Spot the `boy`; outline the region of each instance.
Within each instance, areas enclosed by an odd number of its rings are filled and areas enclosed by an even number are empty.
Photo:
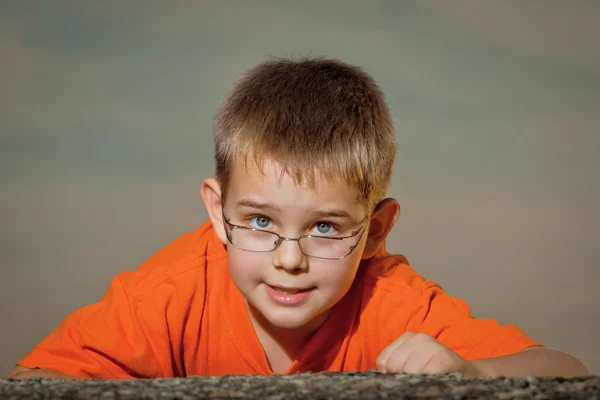
[[[20,360],[10,377],[104,378],[108,379],[237,374],[284,374],[306,371],[348,371],[376,369],[382,372],[431,373],[444,374],[458,372],[466,376],[587,375],[586,367],[569,355],[545,348],[513,325],[501,326],[493,319],[474,320],[465,302],[447,295],[438,285],[417,275],[403,256],[387,254],[384,243],[400,212],[398,201],[385,197],[397,149],[393,124],[383,96],[375,82],[361,70],[333,59],[270,60],[255,67],[234,87],[217,114],[214,128],[216,177],[204,180],[200,192],[211,221],[173,242],[133,272],[123,272],[115,278],[102,299],[69,315],[58,328]]]

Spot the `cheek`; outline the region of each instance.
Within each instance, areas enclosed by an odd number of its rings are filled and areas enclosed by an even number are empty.
[[[265,259],[264,254],[258,253],[246,252],[229,248],[228,251],[228,264],[230,275],[238,287],[241,285],[246,285],[249,283],[258,283],[261,279],[262,274],[265,264]]]
[[[358,266],[358,261],[350,260],[343,260],[346,262],[341,262],[339,261],[330,263],[328,262],[316,264],[312,266],[314,272],[318,271],[319,278],[318,278],[321,288],[330,288],[335,291],[346,289],[348,289],[355,278]]]

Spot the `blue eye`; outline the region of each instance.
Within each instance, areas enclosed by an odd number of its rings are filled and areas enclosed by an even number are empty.
[[[260,216],[255,216],[250,219],[256,226],[256,227],[260,229],[267,229],[270,223],[271,222],[269,218],[264,217]]]
[[[331,233],[332,229],[333,231],[333,226],[330,224],[326,222],[320,222],[315,225],[315,227],[316,229],[319,234],[326,234]]]

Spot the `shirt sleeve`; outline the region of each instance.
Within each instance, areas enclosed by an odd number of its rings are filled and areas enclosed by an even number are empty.
[[[520,328],[512,324],[500,325],[495,319],[477,319],[472,316],[469,306],[465,301],[450,296],[438,285],[429,281],[424,283],[425,287],[422,296],[418,299],[407,326],[407,331],[426,333],[436,339],[466,360],[497,357],[516,353],[529,347],[542,345],[526,335]]]
[[[155,354],[164,350],[162,341],[142,322],[145,318],[142,309],[137,302],[126,290],[121,279],[118,275],[111,283],[107,291],[99,302],[84,307],[72,313],[63,320],[56,329],[36,346],[16,364],[29,368],[53,369],[75,377],[110,379],[128,379],[160,376],[162,369],[160,358]]]

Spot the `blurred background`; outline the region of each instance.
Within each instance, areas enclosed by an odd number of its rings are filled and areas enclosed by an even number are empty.
[[[202,180],[213,173],[212,116],[228,90],[244,71],[270,56],[324,55],[362,66],[382,85],[395,118],[400,152],[389,193],[402,203],[402,214],[388,241],[388,250],[406,255],[416,271],[441,284],[450,294],[468,300],[476,317],[492,317],[503,323],[515,323],[544,345],[571,353],[583,361],[593,374],[600,374],[600,232],[600,47],[600,1],[440,1],[127,1],[1,1],[0,8],[0,370],[2,376],[69,313],[101,298],[112,278],[125,269],[132,270],[166,244],[207,219],[198,191]]]

